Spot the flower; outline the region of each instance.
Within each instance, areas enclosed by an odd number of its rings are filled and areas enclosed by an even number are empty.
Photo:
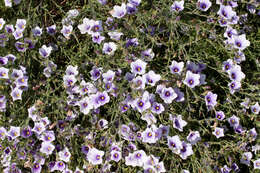
[[[9,78],[8,73],[9,73],[9,69],[4,67],[0,67],[0,80],[1,78],[4,79],[8,79]]]
[[[218,12],[216,13],[219,15],[227,19],[231,19],[232,17],[236,15],[236,12],[232,10],[232,7],[230,6],[220,5],[220,8]]]
[[[259,114],[260,108],[259,103],[257,102],[252,106],[250,108],[252,112],[252,113],[257,114]]]
[[[197,131],[191,131],[187,137],[187,140],[193,145],[197,143],[197,142],[201,140],[200,133]]]
[[[64,86],[67,87],[71,87],[76,83],[77,79],[76,80],[75,76],[71,75],[64,75],[63,78]]]
[[[46,28],[48,34],[53,35],[55,34],[56,30],[56,25],[54,25],[56,24],[52,25]]]
[[[213,133],[217,138],[223,137],[224,135],[224,129],[222,128],[216,127]]]
[[[40,140],[42,140],[44,142],[51,142],[55,140],[55,133],[52,131],[44,131],[40,136]]]
[[[95,81],[100,78],[102,72],[102,68],[93,67],[91,71],[90,70],[91,78],[91,79]]]
[[[85,97],[79,101],[78,104],[80,107],[80,112],[81,112],[86,115],[87,114],[89,113],[92,108],[93,110],[93,105],[90,98],[89,97]]]
[[[139,10],[135,7],[137,6],[132,5],[134,4],[128,3],[126,4],[127,14],[131,14],[129,15],[134,14]]]
[[[256,159],[258,160],[253,161],[254,169],[260,169],[260,159]]]
[[[37,163],[34,163],[31,169],[32,173],[41,173],[42,167],[39,163],[35,162]]]
[[[146,128],[146,130],[142,132],[142,142],[147,143],[156,143],[156,140],[154,131],[150,128]]]
[[[139,6],[141,2],[141,0],[128,0],[129,3],[135,6]]]
[[[211,93],[213,92],[208,92],[206,96],[205,97],[206,106],[207,106],[209,110],[213,108],[217,103],[217,94]]]
[[[144,74],[145,80],[146,78],[146,83],[152,86],[156,86],[155,85],[161,78],[162,77],[158,74],[155,74],[155,72],[151,70],[152,71],[147,72],[149,73]]]
[[[10,130],[8,132],[8,136],[9,136],[13,139],[15,139],[20,136],[20,127],[10,126]]]
[[[185,160],[187,159],[187,157],[193,154],[192,145],[188,143],[184,142],[182,142],[182,148],[180,150],[180,157]]]
[[[0,139],[3,140],[4,140],[4,139],[6,136],[7,132],[5,128],[4,127],[0,127]]]
[[[133,87],[138,90],[139,89],[145,89],[146,80],[144,74],[143,76],[139,76],[135,77],[132,81],[134,85]]]
[[[152,106],[152,110],[151,111],[156,114],[160,114],[165,110],[163,105],[159,103],[155,102],[154,102]]]
[[[122,156],[121,157],[121,152],[116,150],[112,150],[110,154],[111,154],[111,155],[110,159],[114,161],[119,162],[121,160]]]
[[[48,142],[42,142],[40,150],[40,152],[45,154],[48,155],[52,154],[52,153],[55,148],[55,147],[52,143]]]
[[[63,25],[63,27],[61,31],[61,32],[65,38],[69,39],[69,38],[71,34],[73,29],[72,25],[67,25],[69,26]]]
[[[71,65],[67,66],[66,71],[65,70],[66,75],[74,75],[74,76],[78,75],[78,66],[74,66]]]
[[[90,163],[94,165],[102,164],[102,158],[104,154],[104,151],[99,150],[95,148],[91,148],[87,154],[87,158]]]
[[[184,62],[180,62],[172,61],[172,63],[170,67],[169,67],[172,74],[180,74],[182,71],[184,66]]]
[[[177,96],[177,95],[174,91],[172,87],[167,88],[165,87],[164,87],[161,92],[160,96],[164,101],[164,102],[168,104],[172,103],[172,102]]]
[[[250,166],[250,160],[251,160],[253,156],[251,152],[247,152],[243,153],[241,160],[240,158],[240,163],[244,164],[248,166]]]
[[[226,29],[225,34],[224,32],[224,37],[232,39],[234,35],[237,35],[238,34],[236,29],[234,29],[230,26],[229,25]]]
[[[124,34],[120,32],[108,32],[108,34],[112,40],[118,40],[116,41],[120,40],[120,37]]]
[[[102,92],[97,92],[94,96],[93,94],[91,98],[92,102],[92,103],[95,109],[97,109],[99,107],[104,105],[110,101],[110,98],[106,91]]]
[[[141,113],[150,108],[151,107],[151,103],[146,98],[142,97],[143,98],[136,99],[134,103],[135,108]]]
[[[116,5],[114,6],[112,11],[110,13],[113,17],[117,18],[121,18],[124,17],[127,11],[126,8],[126,4],[124,3],[122,3],[121,6]]]
[[[91,20],[87,18],[84,18],[83,21],[83,23],[77,26],[81,33],[82,34],[87,34],[85,33],[91,34],[91,28],[93,25],[95,21],[91,19]]]
[[[22,93],[23,91],[19,89],[16,88],[12,90],[11,93],[11,94],[13,101],[20,100],[22,100]]]
[[[22,130],[21,136],[25,138],[28,138],[33,135],[32,134],[31,127],[30,126],[27,127]]]
[[[198,85],[200,84],[200,76],[199,74],[195,74],[189,71],[187,71],[185,79],[183,82],[184,84],[191,88],[193,88]]]
[[[210,8],[212,4],[211,1],[207,0],[198,0],[197,3],[197,8],[202,11],[206,11]]]
[[[180,115],[176,116],[178,117],[174,116],[176,117],[171,117],[171,114],[169,119],[173,121],[173,127],[177,129],[182,132],[183,131],[183,127],[187,125],[187,122],[183,120],[182,121],[182,116]]]
[[[246,35],[244,34],[240,35],[234,35],[232,40],[233,40],[234,47],[240,50],[244,50],[246,48],[250,45],[250,41],[246,40]]]
[[[42,28],[41,28],[38,26],[35,27],[35,29],[34,27],[32,31],[34,36],[41,36],[42,34]]]
[[[26,27],[26,20],[24,19],[17,19],[15,27],[17,31],[18,30],[24,31],[24,30]]]
[[[52,47],[51,46],[47,47],[46,45],[43,45],[39,50],[40,55],[44,58],[50,57],[49,56],[52,50]]]
[[[141,52],[141,57],[144,58],[153,59],[153,58],[155,55],[153,52],[151,48],[146,50],[145,50]]]
[[[154,115],[150,113],[146,113],[145,115],[142,115],[141,119],[146,121],[148,125],[149,125],[153,124],[157,122],[157,120]]]
[[[41,121],[40,123],[36,123],[34,124],[34,128],[31,130],[34,132],[38,135],[40,135],[44,130],[45,132],[45,127],[43,123]]]
[[[175,154],[179,154],[180,152],[181,147],[182,149],[182,142],[180,140],[179,136],[176,135],[171,137],[169,136],[167,136],[167,142],[168,146]]]
[[[113,70],[108,70],[107,72],[102,74],[103,80],[104,83],[111,82],[112,82],[115,76],[115,72],[111,71]]]
[[[174,2],[171,7],[171,11],[179,12],[183,10],[184,8],[184,0],[180,1],[174,1]]]
[[[101,44],[102,41],[105,40],[105,37],[100,35],[100,33],[96,32],[97,33],[93,33],[92,36],[92,41],[95,43]]]
[[[232,81],[235,81],[239,82],[243,79],[245,78],[245,74],[241,71],[241,67],[239,65],[235,65],[228,71],[229,77]]]
[[[12,33],[15,39],[16,40],[17,40],[23,37],[23,31],[18,29],[17,29]]]
[[[99,32],[103,31],[102,22],[103,21],[93,21],[91,28],[91,29],[90,33],[93,34],[91,33]]]
[[[241,88],[241,83],[237,81],[233,81],[228,84],[230,91],[231,94],[235,94],[233,93],[237,91]]]
[[[223,111],[217,111],[216,114],[216,118],[221,121],[225,118],[225,115]]]
[[[234,65],[234,64],[232,59],[228,59],[228,60],[223,62],[222,70],[226,71],[227,73]]]
[[[238,126],[239,124],[240,117],[239,119],[237,116],[233,115],[232,117],[228,118],[228,121],[231,127],[233,127],[233,128]]]
[[[113,42],[107,42],[109,43],[104,43],[102,51],[104,51],[102,52],[109,55],[113,55],[116,49],[117,49],[117,45]]]
[[[136,75],[137,74],[141,75],[145,73],[145,70],[147,63],[139,59],[131,63],[131,72]]]

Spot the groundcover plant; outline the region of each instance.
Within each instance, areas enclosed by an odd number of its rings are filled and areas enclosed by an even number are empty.
[[[0,163],[0,172],[7,173],[45,173],[49,172],[76,173],[90,172],[101,173],[127,173],[132,172],[159,173],[163,172],[176,173],[210,173],[216,172],[227,173],[236,172],[247,173],[259,172],[260,166],[259,151],[260,147],[258,135],[260,124],[259,112],[260,94],[260,0],[245,1],[233,0],[125,0],[0,0]]]

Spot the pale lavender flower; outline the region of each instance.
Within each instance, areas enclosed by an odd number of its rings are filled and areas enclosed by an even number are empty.
[[[253,139],[254,141],[256,139],[258,134],[257,133],[255,128],[251,128],[253,129],[250,129],[248,133],[249,137]]]
[[[182,132],[183,130],[183,126],[184,128],[187,124],[187,122],[183,120],[181,115],[175,116],[173,118],[171,114],[169,119],[173,121],[173,127],[177,129]]]
[[[241,62],[246,60],[245,54],[243,52],[239,51],[237,51],[236,53],[235,51],[235,55],[234,58],[237,63],[240,64]]]
[[[238,6],[237,2],[233,0],[229,0],[228,2],[227,0],[227,4],[233,8],[237,7]]]
[[[132,81],[134,85],[132,86],[136,89],[145,89],[146,80],[144,74],[143,76],[139,76],[135,77]]]
[[[103,80],[104,83],[111,82],[113,81],[115,76],[115,72],[111,70],[106,71],[108,72],[102,74]]]
[[[148,126],[149,125],[153,124],[157,122],[157,120],[154,115],[150,113],[146,113],[145,115],[142,115],[141,119],[147,122]]]
[[[128,3],[126,4],[127,14],[129,14],[129,15],[137,13],[138,9],[137,10],[136,6],[132,5],[134,4]]]
[[[260,159],[256,159],[258,160],[253,161],[254,169],[260,169]]]
[[[107,2],[107,0],[98,0],[98,1],[101,5],[105,5]]]
[[[17,40],[23,37],[23,31],[18,29],[16,29],[13,33],[13,35],[15,39],[16,40]]]
[[[177,88],[174,88],[174,90],[177,95],[177,97],[175,99],[176,102],[183,102],[185,98],[184,97],[184,93],[179,90],[181,89]]]
[[[110,159],[116,162],[119,162],[121,160],[122,156],[121,152],[116,150],[112,150],[110,154],[111,154],[111,155]]]
[[[91,29],[95,21],[91,19],[91,20],[87,18],[84,18],[83,21],[83,23],[77,26],[81,33],[82,34],[86,34],[86,33],[90,34],[91,33]]]
[[[225,118],[225,115],[223,111],[217,111],[216,114],[216,118],[221,121]]]
[[[8,63],[8,59],[5,57],[0,57],[0,65],[6,65]]]
[[[208,92],[206,96],[205,97],[206,106],[207,106],[209,110],[210,110],[216,106],[217,102],[217,94],[211,93],[213,92]]]
[[[114,6],[112,11],[110,13],[113,17],[117,18],[121,18],[124,17],[127,11],[126,8],[126,4],[124,3],[122,3],[121,6],[116,5]]]
[[[24,31],[24,30],[26,27],[26,20],[24,19],[17,19],[15,27],[17,31],[18,30]]]
[[[206,11],[210,8],[212,4],[211,1],[207,0],[198,0],[197,3],[197,8],[202,11]]]
[[[233,81],[228,84],[230,91],[231,94],[233,94],[241,88],[241,83],[237,81]]]
[[[30,118],[34,121],[36,121],[38,119],[37,110],[34,104],[33,106],[28,109],[29,118]]]
[[[39,135],[43,132],[44,132],[46,128],[45,128],[44,124],[40,122],[41,123],[36,123],[34,124],[34,128],[31,130],[34,132],[38,135]]]
[[[47,58],[50,54],[52,50],[52,47],[51,46],[47,47],[48,46],[44,45],[40,48],[39,47],[39,51],[40,55],[44,58]]]
[[[78,66],[74,66],[71,65],[67,66],[66,71],[65,70],[66,75],[74,75],[74,76],[78,75]]]
[[[252,113],[257,114],[259,114],[260,108],[259,104],[257,101],[255,104],[250,107],[250,108],[252,112]]]
[[[59,171],[63,171],[64,170],[66,166],[65,163],[61,162],[63,161],[59,161],[57,162],[56,162],[55,166],[55,170]]]
[[[120,38],[123,34],[124,33],[113,31],[115,32],[108,32],[108,34],[112,40],[118,40],[116,41],[120,40]]]
[[[42,142],[41,145],[40,152],[45,154],[48,155],[52,154],[53,150],[54,152],[55,147],[52,143],[48,142]]]
[[[0,29],[1,31],[6,22],[5,21],[3,18],[0,18]]]
[[[37,162],[33,164],[31,169],[32,173],[41,173],[42,167],[39,163],[38,164]]]
[[[54,25],[56,24],[52,25],[46,28],[48,34],[53,35],[56,33],[56,25]]]
[[[145,80],[146,78],[146,83],[152,86],[156,86],[155,85],[161,78],[162,77],[158,74],[155,74],[155,72],[151,70],[152,71],[147,72],[149,73],[144,74]]]
[[[97,92],[97,91],[96,87],[91,83],[89,82],[85,82],[83,79],[80,83],[80,94],[82,95],[89,94],[87,95],[92,94]]]
[[[77,79],[76,80],[75,76],[71,75],[64,75],[63,78],[64,86],[67,87],[71,87],[76,83]]]
[[[235,128],[236,127],[240,124],[239,123],[240,118],[234,115],[232,117],[228,118],[228,121],[231,127]]]
[[[224,135],[224,129],[222,128],[216,127],[213,133],[217,138],[223,137]]]
[[[12,140],[15,139],[20,136],[20,127],[10,126],[10,130],[8,132],[8,136],[10,136]]]
[[[168,146],[174,153],[179,154],[180,152],[181,147],[182,149],[182,142],[180,140],[179,136],[176,135],[171,137],[169,136],[167,136],[167,142]]]
[[[193,88],[198,85],[200,84],[200,76],[199,74],[195,74],[189,71],[187,71],[185,79],[183,82],[184,84],[191,88]]]
[[[153,52],[151,48],[146,50],[145,50],[141,52],[141,57],[144,58],[153,59],[153,58],[155,55]]]
[[[197,143],[197,142],[201,140],[200,133],[197,131],[191,131],[187,137],[187,140],[193,145]]]
[[[63,25],[63,27],[61,31],[61,32],[66,39],[69,39],[73,29],[72,25],[67,25],[69,26]]]
[[[92,40],[94,43],[101,44],[102,41],[105,40],[105,37],[100,35],[100,33],[96,32],[92,34]]]
[[[102,68],[93,67],[91,71],[90,70],[91,78],[91,79],[95,81],[100,78],[102,72]]]
[[[169,67],[172,74],[180,74],[182,71],[184,66],[184,62],[180,62],[172,61],[172,63],[170,67]]]
[[[86,115],[87,114],[89,113],[92,108],[93,110],[93,105],[91,99],[89,97],[85,97],[79,101],[78,104],[80,107],[80,112],[81,112]]]
[[[174,2],[171,6],[171,11],[179,12],[183,10],[184,8],[184,0],[180,1],[174,1]]]
[[[148,101],[150,100],[148,100],[143,97],[142,98],[136,99],[134,103],[135,108],[141,113],[145,111],[151,107],[151,103]]]
[[[233,169],[229,168],[226,164],[224,167],[220,169],[221,171],[221,173],[228,173]]]
[[[90,163],[94,165],[102,164],[102,158],[104,154],[104,151],[99,150],[95,148],[91,148],[87,154],[87,158]]]
[[[19,89],[16,88],[12,90],[11,93],[11,94],[13,101],[20,100],[22,100],[22,93],[23,91]]]
[[[141,2],[141,0],[128,0],[128,2],[135,6],[139,6]]]
[[[240,50],[243,50],[249,46],[250,46],[250,41],[246,40],[246,35],[244,34],[240,35],[234,35],[233,37],[233,41],[234,47]]]
[[[138,150],[133,153],[132,154],[134,165],[137,166],[142,167],[144,163],[144,161],[145,161],[147,157],[146,153],[142,150]]]
[[[108,127],[108,121],[104,119],[100,119],[97,124],[99,125],[97,126],[101,129],[107,129]]]
[[[226,30],[224,34],[225,39],[226,38],[231,38],[229,39],[233,38],[233,36],[238,34],[237,30],[232,28],[233,27],[229,26],[226,28]]]
[[[21,52],[25,52],[27,50],[26,45],[25,43],[17,41],[15,44],[15,46],[17,50],[17,51]]]
[[[14,25],[5,25],[5,28],[6,32],[10,34],[14,32],[15,30],[13,26]]]
[[[135,47],[139,45],[138,39],[136,38],[130,38],[132,39],[127,39],[126,44],[126,48],[131,47],[129,46],[134,46]]]
[[[33,35],[37,37],[41,36],[42,34],[42,28],[41,28],[38,26],[36,26],[36,27],[32,29]]]
[[[241,71],[241,67],[238,65],[234,65],[228,72],[229,78],[234,81],[240,82],[241,80],[245,78],[245,74]]]
[[[44,142],[51,142],[55,140],[55,135],[54,131],[44,131],[40,136],[40,138],[38,138]]]
[[[228,59],[228,60],[223,62],[222,70],[226,71],[227,73],[234,65],[234,64],[232,59]]]
[[[8,72],[9,74],[9,69],[4,67],[0,67],[0,79],[8,79],[9,77]]]
[[[92,24],[90,33],[94,33],[92,32],[96,33],[94,32],[99,32],[103,31],[102,22],[103,21],[94,21]]]
[[[6,8],[7,7],[12,7],[12,1],[10,0],[4,0]]]
[[[30,126],[27,127],[22,130],[21,136],[25,138],[28,138],[33,135],[32,134],[31,127]]]
[[[240,158],[240,163],[244,164],[248,166],[250,166],[250,160],[251,160],[253,156],[251,152],[247,152],[243,153],[241,160]]]
[[[117,45],[113,42],[107,42],[109,43],[104,43],[103,48],[102,50],[104,54],[113,55],[117,48]]]
[[[142,142],[147,143],[151,143],[149,144],[153,143],[156,143],[156,140],[154,131],[150,128],[146,128],[146,130],[142,132]]]
[[[161,92],[160,97],[162,98],[164,102],[168,104],[172,103],[172,102],[177,96],[177,95],[174,91],[172,87],[167,88],[165,87],[164,87]]]
[[[147,63],[139,59],[131,63],[131,72],[134,74],[139,74],[141,75],[145,73],[145,70]]]
[[[151,111],[156,114],[160,114],[165,110],[163,105],[159,103],[155,102],[154,102],[152,106],[152,110]]]
[[[230,6],[220,5],[220,8],[218,12],[216,13],[219,15],[227,19],[231,19],[232,17],[236,15],[236,12],[232,10],[232,7]]]
[[[192,145],[188,143],[184,142],[182,142],[182,148],[180,150],[180,157],[185,160],[187,159],[187,157],[193,154]]]
[[[0,127],[0,139],[3,140],[4,140],[5,136],[6,138],[7,133],[6,129],[4,127]]]

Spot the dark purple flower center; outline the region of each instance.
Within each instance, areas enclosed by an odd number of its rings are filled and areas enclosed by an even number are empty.
[[[116,153],[114,154],[114,158],[118,158],[119,155]]]
[[[109,52],[113,51],[111,50],[113,49],[109,47],[107,50]]]
[[[150,132],[148,132],[147,135],[148,137],[152,137],[152,133]]]
[[[236,42],[236,45],[239,47],[241,47],[241,43],[240,42]]]
[[[100,100],[103,100],[101,101],[105,100],[105,97],[104,96],[100,96]]]
[[[173,70],[174,72],[178,72],[179,70],[176,66]]]
[[[176,127],[179,128],[180,128],[180,124],[178,120],[176,118],[175,122],[174,122]]]
[[[139,153],[137,153],[136,156],[136,158],[141,158],[141,154]]]
[[[170,96],[170,92],[168,91],[166,91],[165,93],[165,97],[166,95],[167,97]]]
[[[101,159],[100,155],[96,155],[96,160],[100,160]]]
[[[158,110],[161,108],[159,106],[155,106],[155,109]]]
[[[35,169],[38,169],[39,168],[39,164],[37,162],[34,166]]]
[[[183,146],[183,148],[181,150],[182,153],[186,152],[187,150],[185,146]]]
[[[202,9],[204,9],[208,6],[204,3],[200,3],[202,4],[200,5]]]
[[[139,67],[136,67],[136,69],[139,73],[141,71],[141,67],[137,66]]]
[[[191,79],[187,82],[191,85],[194,83],[193,79]]]
[[[235,84],[233,82],[231,85],[231,88],[234,88],[235,86]]]
[[[144,104],[141,100],[138,104],[141,108]]]

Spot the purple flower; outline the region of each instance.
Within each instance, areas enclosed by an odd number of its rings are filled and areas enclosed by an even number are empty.
[[[45,133],[44,131],[42,135],[41,133],[40,140],[42,140],[44,142],[51,142],[55,140],[55,133],[52,131],[45,131]]]
[[[239,120],[241,119],[236,116],[234,114],[232,117],[228,118],[228,121],[231,127],[235,128],[236,127],[239,125]]]
[[[239,82],[243,79],[245,78],[245,74],[241,71],[241,67],[239,65],[235,65],[228,71],[229,77],[232,81],[235,81]]]
[[[173,121],[173,127],[177,129],[182,132],[183,131],[183,127],[187,125],[187,122],[183,120],[182,121],[182,117],[183,116],[179,115],[176,117],[177,116],[172,117],[171,114],[169,119]]]
[[[38,37],[42,35],[42,28],[41,28],[38,26],[36,26],[36,27],[32,29],[33,34],[34,36],[38,36]]]
[[[200,76],[199,74],[195,74],[189,71],[187,71],[185,79],[183,82],[184,84],[191,88],[193,88],[198,85],[200,84]]]
[[[74,76],[78,75],[78,66],[73,66],[69,65],[68,67],[67,65],[66,72],[65,70],[66,75],[74,75]]]
[[[213,133],[217,138],[223,137],[224,135],[224,129],[222,128],[216,127]]]
[[[217,103],[217,94],[211,93],[213,92],[208,92],[206,96],[205,97],[206,106],[207,106],[209,110],[210,110],[215,107],[215,106]]]
[[[250,45],[250,41],[246,40],[246,35],[244,34],[240,35],[234,35],[233,37],[233,41],[234,47],[240,50],[244,50],[246,48]]]
[[[120,40],[120,37],[124,34],[120,32],[108,32],[108,34],[112,40],[116,40],[116,41]]]
[[[95,32],[93,33],[98,32],[99,32],[103,31],[102,22],[103,21],[93,21],[91,28],[90,34],[91,33]]]
[[[184,142],[182,142],[182,148],[180,150],[180,157],[185,160],[187,159],[187,157],[193,154],[192,145],[188,143]]]
[[[78,104],[80,107],[80,112],[81,112],[86,115],[87,114],[89,113],[92,108],[93,110],[93,105],[90,98],[89,97],[85,97],[79,101]]]
[[[174,2],[171,7],[171,11],[179,12],[183,10],[184,8],[184,0],[180,1],[174,1]]]
[[[56,24],[52,25],[46,28],[48,34],[53,35],[55,34],[56,30],[56,25],[54,25]]]
[[[225,118],[225,115],[223,111],[217,111],[216,114],[216,118],[221,121]]]
[[[91,28],[93,25],[95,21],[91,19],[91,20],[87,18],[84,18],[83,21],[83,23],[79,25],[78,26],[79,31],[80,29],[81,34],[87,34],[85,33],[91,34]]]
[[[258,134],[257,133],[255,128],[251,129],[250,129],[248,133],[249,137],[250,137],[254,140],[255,140]]]
[[[109,43],[104,43],[102,51],[104,51],[102,52],[109,55],[113,55],[116,49],[117,49],[117,45],[113,42],[107,42]]]
[[[91,78],[91,79],[95,81],[100,78],[102,72],[102,68],[93,67],[91,71],[90,70]]]
[[[142,0],[128,0],[128,2],[137,7],[138,6],[140,5],[141,1]]]
[[[177,95],[174,91],[172,87],[167,88],[165,87],[164,87],[161,92],[160,96],[164,101],[164,102],[168,104],[172,103],[172,102],[177,96]]]
[[[65,75],[63,76],[64,86],[67,87],[71,87],[76,83],[77,79],[76,80],[75,76],[71,75]]]
[[[149,73],[144,74],[145,80],[146,78],[146,83],[152,86],[155,86],[156,82],[158,82],[161,78],[162,77],[158,74],[155,74],[155,72],[151,70],[152,71],[147,72]]]
[[[128,3],[126,4],[127,14],[129,14],[129,15],[137,13],[138,9],[137,10],[136,6],[132,5],[134,4]]]
[[[252,113],[257,114],[259,114],[260,108],[259,103],[257,102],[252,106],[250,108],[252,112]]]
[[[3,140],[4,140],[5,136],[6,138],[7,133],[6,129],[4,127],[0,127],[0,139]]]
[[[167,136],[167,142],[168,146],[174,153],[179,154],[180,152],[181,147],[182,149],[182,142],[180,140],[179,136],[176,135],[171,137],[169,136]]]
[[[230,91],[231,94],[235,94],[233,93],[237,91],[241,88],[241,83],[237,81],[233,81],[228,84]]]
[[[15,139],[20,136],[20,127],[11,126],[9,131],[8,132],[8,136],[9,136],[13,139],[11,140]]]
[[[92,99],[92,102],[95,109],[99,107],[104,105],[110,101],[110,98],[106,91],[102,92],[99,92],[94,95]]]
[[[116,5],[114,6],[112,11],[110,13],[113,17],[117,18],[121,18],[124,17],[127,11],[126,8],[126,4],[124,3],[122,3],[121,6]]]
[[[26,28],[26,20],[24,19],[17,19],[16,23],[15,28],[22,31]]]
[[[0,80],[1,78],[4,79],[8,79],[9,78],[8,73],[9,73],[9,69],[4,67],[0,67]]]
[[[145,73],[145,70],[147,63],[139,59],[131,63],[131,72],[134,74],[139,74],[141,75]]]
[[[260,159],[256,159],[258,160],[253,161],[254,169],[260,169]]]
[[[40,135],[44,130],[45,132],[45,127],[43,123],[39,122],[41,123],[36,123],[34,124],[34,128],[31,130],[34,132],[38,135]]]
[[[25,138],[28,138],[33,135],[32,134],[31,127],[30,126],[27,127],[22,130],[21,136]]]
[[[40,55],[44,58],[47,58],[50,54],[52,50],[52,47],[51,46],[47,47],[46,45],[43,45],[39,50]]]
[[[23,37],[23,31],[18,29],[16,29],[14,33],[13,31],[13,35],[15,39],[16,40],[17,40]]]
[[[54,152],[55,147],[52,143],[48,142],[42,142],[40,150],[40,152],[45,154],[48,155],[52,154],[53,150]]]
[[[146,50],[145,50],[141,52],[141,57],[144,58],[153,59],[153,58],[155,55],[153,52],[151,48]]]
[[[239,51],[237,51],[236,53],[235,51],[235,55],[234,58],[237,63],[240,64],[241,62],[246,60],[245,54],[243,52]]]
[[[198,0],[197,3],[197,8],[202,11],[206,11],[211,7],[212,3],[208,0]]]
[[[172,63],[170,67],[169,67],[172,74],[180,74],[182,71],[184,66],[184,62],[179,62],[179,63],[175,61],[172,61]]]
[[[10,34],[14,32],[15,31],[13,25],[5,25],[5,28],[6,32]]]
[[[156,123],[157,121],[153,114],[149,113],[147,113],[141,117],[141,119],[146,121],[148,125],[150,125]]]
[[[228,59],[228,60],[223,62],[222,70],[226,71],[227,73],[234,65],[234,64],[232,59]]]
[[[150,108],[151,107],[151,103],[146,98],[142,97],[143,98],[136,99],[134,105],[137,110],[141,113]]]
[[[16,88],[12,90],[11,93],[11,94],[13,101],[20,100],[22,100],[22,93],[23,91],[19,89]]]
[[[219,15],[227,19],[231,19],[232,17],[236,15],[236,12],[232,10],[232,7],[230,6],[220,5],[220,8],[218,12],[216,13]]]
[[[163,105],[159,103],[155,102],[154,102],[152,106],[152,110],[151,111],[156,114],[160,114],[165,110]]]
[[[21,52],[25,52],[27,48],[26,47],[24,43],[18,41],[18,42],[15,43],[15,48],[16,46],[17,51]]]
[[[251,152],[247,152],[243,153],[241,160],[240,158],[240,163],[244,164],[248,166],[250,166],[250,160],[251,160],[253,156]]]
[[[134,46],[135,47],[139,45],[138,40],[137,38],[130,38],[132,39],[127,39],[126,44],[126,48],[128,48],[130,46]]]
[[[110,154],[111,154],[111,155],[110,159],[116,162],[119,162],[121,160],[122,156],[121,157],[121,152],[116,150],[112,150]]]
[[[197,142],[201,140],[200,133],[197,131],[191,131],[187,137],[187,140],[193,145],[197,143]]]
[[[59,161],[57,162],[56,162],[55,166],[55,170],[62,171],[64,170],[66,165],[63,163],[65,162]]]
[[[63,27],[61,31],[61,32],[66,39],[69,39],[73,29],[72,25],[67,25],[69,26],[63,25]]]
[[[103,80],[104,83],[111,82],[112,82],[115,76],[115,72],[111,71],[113,70],[108,70],[107,72],[102,74]]]
[[[104,151],[99,150],[95,148],[91,148],[87,154],[87,158],[90,163],[94,165],[102,164],[102,158],[104,154]]]
[[[93,33],[92,36],[92,41],[95,43],[101,44],[102,41],[105,40],[105,37],[100,35],[100,33],[96,32],[97,33]]]
[[[151,143],[149,144],[153,143],[156,143],[156,140],[154,131],[150,128],[146,128],[146,130],[142,132],[142,142],[147,143]]]
[[[32,173],[41,173],[42,167],[39,163],[38,164],[37,162],[33,164],[31,169]]]
[[[231,167],[230,169],[226,164],[222,169],[221,167],[221,173],[229,173],[231,171]]]
[[[181,89],[177,88],[174,88],[174,90],[177,95],[177,97],[175,99],[176,102],[183,102],[184,100],[184,93],[179,90]]]
[[[6,22],[5,21],[3,18],[0,18],[0,29],[1,31]]]
[[[231,28],[233,27],[228,26],[226,29],[225,34],[224,32],[224,37],[232,39],[230,38],[233,38],[233,36],[238,34],[236,29]]]

